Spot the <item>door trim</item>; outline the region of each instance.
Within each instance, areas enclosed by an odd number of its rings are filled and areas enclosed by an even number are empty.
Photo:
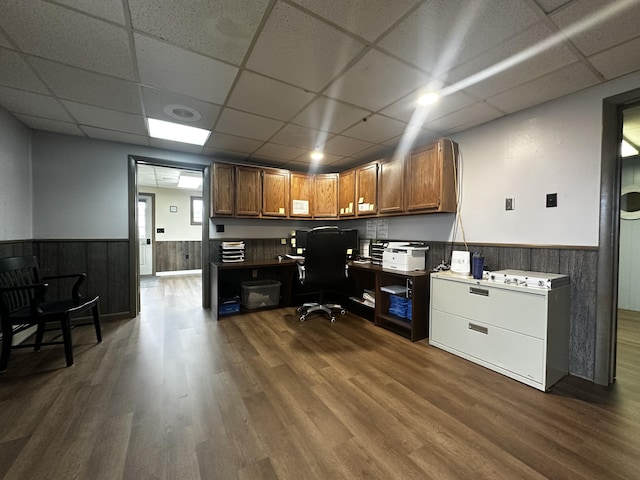
[[[155,225],[155,218],[156,206],[155,193],[137,192],[138,198],[142,195],[142,196],[151,197],[152,202],[151,221],[151,233],[152,257],[151,261],[152,275],[156,275],[156,256]]]
[[[129,314],[131,318],[135,317],[140,311],[139,266],[139,254],[137,224],[137,192],[138,188],[137,169],[137,163],[180,168],[201,172],[203,180],[202,194],[203,202],[202,243],[201,249],[202,259],[202,308],[210,308],[211,303],[210,294],[210,247],[209,243],[210,215],[210,164],[195,164],[148,157],[129,155],[128,160],[129,235]]]

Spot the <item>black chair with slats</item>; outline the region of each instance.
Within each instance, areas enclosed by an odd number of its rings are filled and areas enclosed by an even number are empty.
[[[16,348],[34,347],[35,352],[43,345],[64,344],[67,367],[73,365],[73,352],[71,332],[72,327],[83,325],[94,325],[97,341],[102,342],[98,296],[88,299],[82,298],[79,290],[86,277],[85,273],[50,276],[41,278],[36,258],[32,256],[0,258],[0,314],[2,330],[2,349],[0,355],[0,373],[5,372],[8,365],[11,349]],[[69,295],[60,300],[47,301],[46,296],[50,282],[76,278]],[[13,345],[14,335],[36,325],[35,342]],[[92,322],[76,323],[72,325],[71,318],[90,310],[93,318]],[[47,331],[60,331],[45,343],[44,336]],[[63,340],[57,340],[61,335]]]

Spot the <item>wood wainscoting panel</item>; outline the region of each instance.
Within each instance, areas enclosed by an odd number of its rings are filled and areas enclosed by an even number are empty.
[[[187,270],[202,269],[202,260],[201,241],[156,241],[155,246],[156,250],[155,254],[156,268],[156,272],[163,272]]]

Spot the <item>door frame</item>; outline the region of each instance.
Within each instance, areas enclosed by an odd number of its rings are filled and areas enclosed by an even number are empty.
[[[210,212],[210,164],[197,164],[133,155],[128,155],[128,162],[129,232],[129,301],[130,309],[129,314],[133,319],[140,311],[139,262],[139,253],[137,223],[137,212],[138,188],[137,163],[177,168],[201,172],[203,181],[202,186],[203,210],[201,257],[202,269],[202,308],[210,308],[211,303],[210,294],[210,246],[209,242]]]
[[[137,193],[138,196],[137,199],[139,202],[139,197],[142,196],[151,198],[152,209],[151,214],[151,234],[152,256],[151,263],[152,275],[155,275],[156,271],[156,260],[155,221],[156,202],[155,197],[155,193],[150,193],[139,191]]]
[[[596,326],[594,373],[594,384],[609,385],[614,382],[616,371],[617,322],[619,254],[621,173],[621,157],[619,153],[619,146],[622,139],[622,127],[623,123],[622,110],[640,101],[640,89],[635,89],[624,93],[603,99],[601,158],[601,175],[598,260],[596,286]]]

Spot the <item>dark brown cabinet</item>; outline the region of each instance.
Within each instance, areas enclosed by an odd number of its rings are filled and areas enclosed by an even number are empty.
[[[404,157],[400,156],[396,156],[391,158],[379,161],[378,182],[378,214],[398,214],[404,212]]]
[[[364,216],[371,216],[377,214],[377,180],[378,162],[373,162],[356,169],[355,175],[356,183],[356,196],[357,200],[356,213],[357,217]]]
[[[314,218],[338,218],[338,174],[317,174],[314,178],[314,187],[313,208]]]
[[[339,196],[338,209],[340,218],[347,218],[355,216],[355,169],[339,173]]]
[[[235,214],[235,187],[234,183],[236,166],[229,164],[215,163],[212,170],[213,174],[211,185],[211,212],[212,216],[231,216]]]
[[[235,173],[236,183],[235,181],[236,203],[235,215],[242,217],[259,217],[261,212],[262,191],[261,184],[261,173],[259,168],[241,166],[237,166]]]
[[[454,160],[457,156],[457,145],[449,140],[441,139],[436,142],[410,154],[407,158],[405,169],[406,203],[406,213],[439,212],[456,212],[455,173]]]
[[[289,171],[278,169],[262,169],[262,217],[282,217],[286,218],[288,216],[289,182]]]
[[[314,176],[305,174],[292,172],[290,175],[290,217],[295,218],[312,218],[314,211],[314,204],[313,200],[314,192]]]

